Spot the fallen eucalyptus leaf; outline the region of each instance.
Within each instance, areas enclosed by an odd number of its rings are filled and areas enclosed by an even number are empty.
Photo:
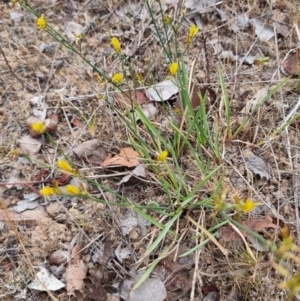
[[[18,202],[16,206],[14,206],[15,211],[19,213],[24,211],[27,210],[31,210],[36,208],[37,206],[38,208],[39,203],[38,201],[22,200]]]
[[[150,87],[145,91],[148,98],[152,101],[157,101],[159,102],[168,100],[173,96],[179,92],[179,88],[178,87],[173,81],[169,80],[166,80]]]
[[[261,178],[265,177],[268,181],[271,177],[271,176],[268,170],[270,170],[269,169],[266,163],[259,157],[254,154],[251,150],[247,149],[246,148],[243,152],[243,153],[247,168],[254,172],[256,174],[260,175]]]
[[[48,291],[46,290],[55,291],[65,287],[65,284],[63,283],[51,274],[43,267],[41,267],[39,272],[36,275],[38,279],[34,279],[28,286],[28,288],[37,290],[42,291]]]
[[[266,42],[268,41],[275,35],[274,30],[271,26],[268,25],[263,21],[259,19],[254,18],[249,20],[249,23],[252,24],[255,29],[255,33],[258,37],[258,39],[262,42]]]

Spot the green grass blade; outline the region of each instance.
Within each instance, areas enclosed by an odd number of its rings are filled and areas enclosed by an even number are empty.
[[[164,238],[167,234],[174,223],[179,217],[182,213],[183,211],[181,207],[178,211],[166,225],[164,229],[163,230],[152,244],[146,251],[145,255],[147,256],[153,252],[158,246],[160,243]]]

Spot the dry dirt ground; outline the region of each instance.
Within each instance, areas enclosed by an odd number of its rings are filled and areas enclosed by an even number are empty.
[[[158,182],[150,174],[118,184],[129,168],[106,169],[95,163],[83,161],[72,151],[86,141],[98,140],[99,157],[118,153],[121,148],[130,146],[129,134],[123,121],[113,110],[111,101],[117,106],[115,88],[103,86],[83,59],[61,46],[45,32],[36,30],[36,18],[17,5],[14,9],[5,1],[0,3],[0,91],[1,95],[0,120],[0,174],[1,178],[0,239],[0,300],[162,300],[149,297],[143,287],[140,299],[128,296],[125,280],[131,279],[130,287],[138,273],[156,259],[163,247],[170,243],[168,235],[159,249],[147,258],[142,257],[148,246],[159,233],[158,229],[127,209],[103,204],[80,198],[52,197],[28,201],[28,194],[42,189],[42,182],[50,175],[59,180],[60,186],[71,180],[62,178],[60,173],[51,174],[49,165],[54,166],[62,151],[71,158],[82,173],[128,198],[134,203],[144,205],[153,200],[162,205],[167,200]],[[209,87],[213,97],[207,111],[213,118],[218,115],[221,128],[220,141],[224,135],[224,104],[222,100],[218,67],[222,70],[231,104],[233,128],[237,128],[237,119],[245,105],[263,88],[270,90],[287,77],[280,71],[281,63],[291,49],[295,49],[299,43],[300,4],[298,0],[286,1],[269,0],[237,1],[225,0],[200,13],[194,8],[187,9],[186,17],[178,34],[179,45],[184,45],[191,21],[202,27],[186,56],[186,62],[189,69],[196,57],[192,78],[198,88]],[[248,226],[272,241],[279,240],[276,226],[281,223],[287,226],[296,242],[300,244],[299,213],[299,167],[298,158],[299,124],[297,119],[278,135],[271,135],[291,113],[295,116],[300,101],[298,80],[296,75],[278,92],[271,97],[234,141],[221,141],[222,165],[225,172],[223,183],[229,189],[230,195],[237,192],[242,199],[251,198],[263,205],[245,217]],[[31,6],[47,17],[48,22],[75,42],[73,32],[79,28],[85,32],[81,47],[83,55],[110,76],[120,70],[120,62],[113,53],[109,35],[118,37],[131,63],[145,78],[144,86],[151,83],[150,72],[158,83],[168,76],[168,63],[157,38],[155,29],[144,1],[43,1],[31,0]],[[244,242],[224,229],[223,237],[216,237],[229,251],[228,259],[211,241],[196,253],[174,262],[174,253],[165,258],[152,275],[150,279],[160,278],[167,291],[167,300],[286,300],[288,294],[277,285],[284,280],[271,264],[273,259],[271,252],[260,249],[256,242],[247,237],[254,258],[246,251]],[[68,295],[69,288],[40,291],[29,285],[42,267],[64,283],[70,286],[70,259],[79,244],[83,250],[75,261],[94,283],[86,285],[86,299],[78,295]],[[38,139],[40,146],[30,154],[38,163],[23,156],[22,137],[29,135],[27,118],[39,114],[44,114],[58,118],[57,130],[52,136],[57,145],[46,136]],[[258,37],[253,24],[243,28],[243,21],[237,22],[238,18],[245,15],[252,19],[261,19],[271,32],[276,28],[276,34],[266,41]],[[177,226],[182,239],[176,252],[182,253],[195,246],[187,219],[183,215]],[[211,212],[196,208],[190,214],[208,229],[217,223]],[[88,190],[92,195],[113,202],[117,201],[113,193],[91,185]],[[166,14],[181,14],[177,1],[162,1],[162,8]],[[182,165],[191,184],[198,179],[193,176],[194,164],[187,156]],[[163,126],[167,110],[161,105],[154,121],[157,127]],[[161,25],[158,1],[149,1],[155,17]],[[287,70],[298,68],[298,59],[290,59]],[[199,192],[199,197],[207,198],[214,187]],[[32,209],[19,210],[23,199],[25,206],[34,202]],[[160,129],[165,136],[172,137],[171,128]],[[294,273],[299,272],[299,267],[290,261],[290,266]],[[245,54],[253,56],[253,61],[241,61]],[[110,105],[101,96],[108,92]],[[119,293],[113,294],[110,285],[115,285]],[[260,166],[249,164],[251,156]],[[270,57],[265,64],[259,58]],[[194,1],[185,1],[190,7]],[[245,151],[250,145],[252,153]]]

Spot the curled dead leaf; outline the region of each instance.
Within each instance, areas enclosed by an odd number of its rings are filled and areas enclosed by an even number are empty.
[[[115,157],[108,156],[101,165],[103,167],[121,166],[131,168],[129,167],[134,167],[138,165],[139,163],[139,159],[138,154],[133,148],[129,147],[121,149],[120,153],[114,156]]]
[[[165,80],[150,87],[146,90],[146,96],[152,101],[159,101],[157,102],[169,100],[170,98],[174,96],[179,92],[179,88],[178,87],[173,81],[169,80]]]
[[[281,65],[281,69],[284,74],[288,76],[293,75],[298,75],[300,71],[300,48],[299,48],[295,51],[291,51],[289,55],[287,57],[282,63]]]

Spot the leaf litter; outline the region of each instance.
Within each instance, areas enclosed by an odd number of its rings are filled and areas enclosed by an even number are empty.
[[[65,287],[65,284],[59,280],[50,273],[44,267],[40,267],[40,271],[36,274],[36,279],[33,280],[28,286],[28,288],[41,291],[45,291],[49,290],[52,291],[56,291],[61,289]]]
[[[152,86],[147,89],[146,90],[146,95],[149,99],[150,101],[154,101],[158,102],[170,100],[170,98],[174,97],[179,91],[179,89],[177,85],[171,80],[166,80]]]
[[[142,217],[137,213],[131,209],[127,211],[125,218],[121,222],[121,226],[123,235],[127,235],[130,234],[131,231],[138,227],[141,237],[145,236],[147,232],[147,226],[151,225],[150,224],[147,220]]]
[[[245,220],[241,222],[242,225],[246,227],[250,230],[258,232],[262,231],[268,228],[276,229],[279,227],[275,224],[274,224],[272,219],[269,215],[265,217],[261,218],[256,218],[249,220]],[[236,240],[240,238],[239,234],[230,226],[225,226],[220,229],[221,238],[225,241],[232,241]],[[242,230],[240,230],[244,237],[248,237],[249,235],[248,233]]]
[[[130,279],[125,279],[122,283],[122,285],[116,283],[116,286],[122,287],[119,293],[121,298],[127,301],[142,301],[146,300],[157,301],[162,301],[166,299],[166,289],[164,283],[159,279],[152,278],[148,278],[141,286],[134,290],[132,290],[134,284],[144,275],[141,273],[136,275]]]
[[[93,140],[89,140],[84,142],[73,149],[73,151],[78,157],[86,162],[91,163],[89,164],[100,166],[107,157],[108,156],[108,152],[102,145],[101,141],[95,139]]]
[[[23,195],[24,200],[20,200],[14,208],[16,212],[22,212],[29,209],[35,209],[38,205],[39,207],[39,203],[38,199],[41,197],[35,193],[31,192],[33,193],[25,194]]]
[[[110,155],[102,162],[101,166],[104,168],[108,167],[121,166],[129,168],[137,166],[139,163],[139,156],[137,152],[132,148],[131,147],[127,147],[121,149],[119,154],[116,155],[112,157]]]
[[[249,149],[244,149],[243,152],[244,158],[247,168],[254,172],[254,173],[259,175],[261,178],[265,178],[268,180],[272,179],[271,178],[271,175],[270,175],[268,166],[267,165],[264,160],[257,156]]]
[[[67,294],[70,295],[76,295],[75,292],[76,291],[83,293],[84,285],[84,279],[86,278],[87,268],[85,264],[80,258],[80,253],[81,247],[77,244],[72,250],[72,258],[70,262],[68,264],[66,268],[66,277],[65,275]]]

